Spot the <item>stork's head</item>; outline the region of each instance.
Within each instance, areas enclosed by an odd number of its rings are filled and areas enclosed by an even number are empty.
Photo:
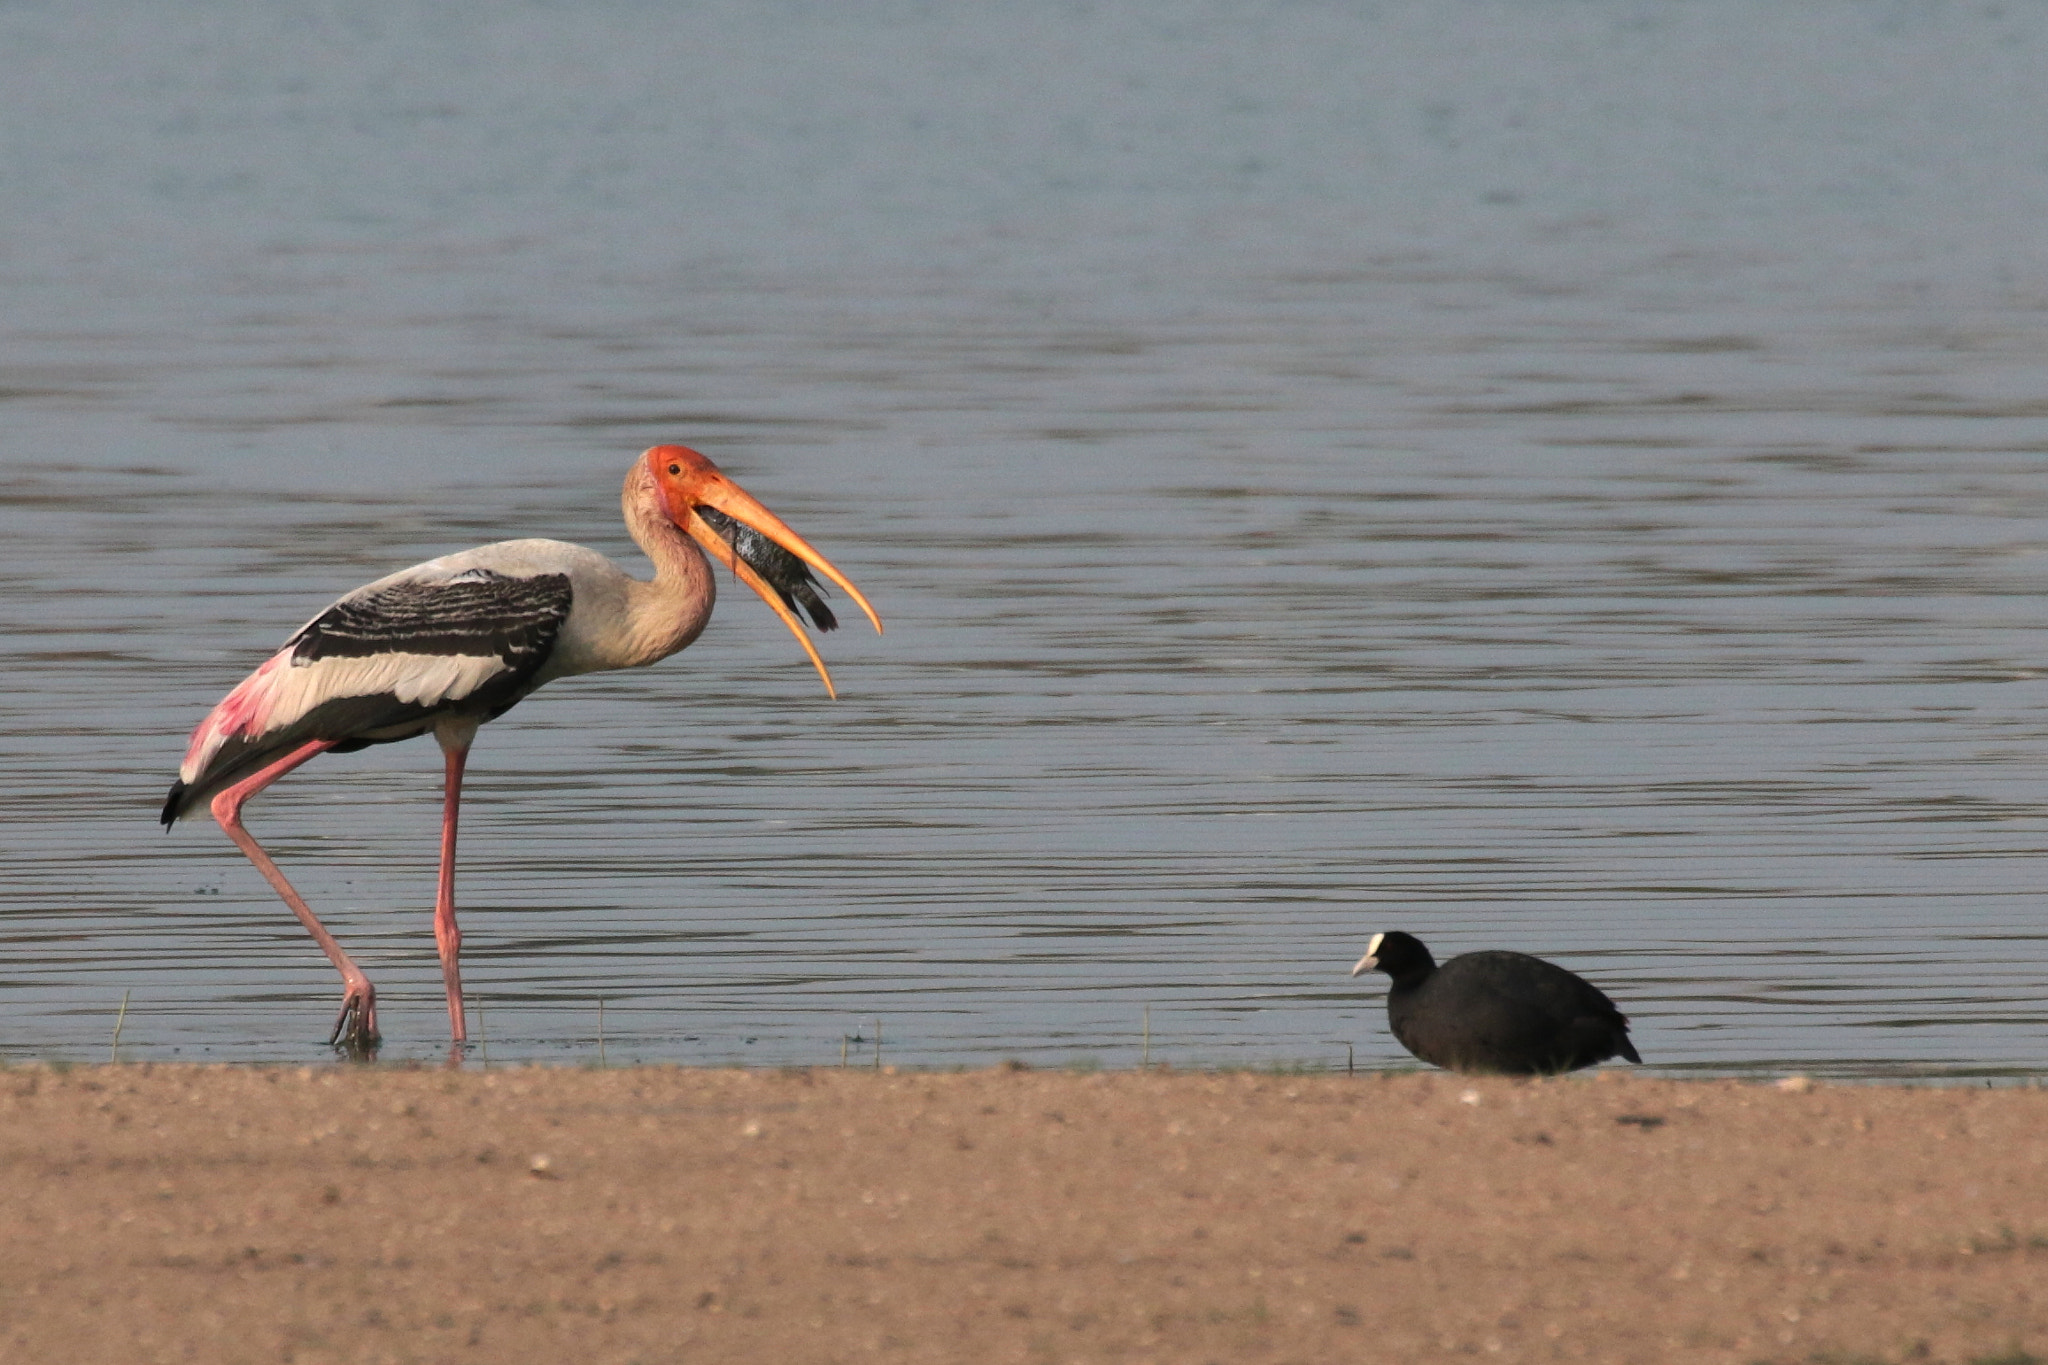
[[[832,695],[836,696],[831,677],[794,609],[801,603],[822,631],[836,627],[836,619],[822,601],[813,568],[848,593],[880,632],[881,620],[862,593],[823,556],[699,452],[681,445],[661,445],[648,449],[626,483],[629,503],[637,488],[650,486],[660,513],[703,547],[713,561],[729,568],[776,612],[802,645]]]

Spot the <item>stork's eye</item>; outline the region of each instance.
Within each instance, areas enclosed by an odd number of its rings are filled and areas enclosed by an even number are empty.
[[[667,472],[672,475],[680,475],[680,464],[672,464],[668,468]]]

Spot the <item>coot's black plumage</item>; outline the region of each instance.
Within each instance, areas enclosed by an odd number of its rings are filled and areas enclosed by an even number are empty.
[[[1392,978],[1387,1002],[1390,1027],[1398,1041],[1420,1060],[1454,1071],[1537,1075],[1576,1070],[1620,1055],[1633,1063],[1641,1060],[1628,1035],[1628,1020],[1604,993],[1580,977],[1540,958],[1511,951],[1483,951],[1456,956],[1439,967],[1426,947],[1411,934],[1395,931],[1375,935],[1351,975],[1377,969]]]

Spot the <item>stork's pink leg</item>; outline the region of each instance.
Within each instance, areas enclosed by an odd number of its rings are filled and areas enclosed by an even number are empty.
[[[342,975],[346,992],[329,1044],[339,1043],[355,1051],[366,1051],[377,1044],[374,986],[319,920],[240,820],[242,806],[264,788],[333,745],[336,741],[314,740],[303,745],[214,796],[210,807],[215,819],[291,909]]]
[[[461,786],[468,750],[466,742],[458,747],[444,747],[445,784],[440,867],[434,931],[444,974],[453,1043],[466,1042],[466,1025],[459,959],[461,939],[454,903],[454,879]]]

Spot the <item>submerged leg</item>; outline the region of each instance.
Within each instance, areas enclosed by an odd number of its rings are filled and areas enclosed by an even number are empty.
[[[461,937],[454,905],[454,880],[461,785],[473,726],[467,735],[455,737],[440,736],[444,750],[445,783],[439,878],[434,927],[447,995],[452,1041],[457,1044],[466,1042],[466,1024],[459,960]]]
[[[311,740],[213,797],[210,808],[214,818],[270,884],[313,937],[343,977],[345,993],[329,1042],[359,1053],[373,1049],[378,1042],[374,986],[323,925],[241,821],[241,807],[261,790],[312,758],[332,747],[335,741]]]

